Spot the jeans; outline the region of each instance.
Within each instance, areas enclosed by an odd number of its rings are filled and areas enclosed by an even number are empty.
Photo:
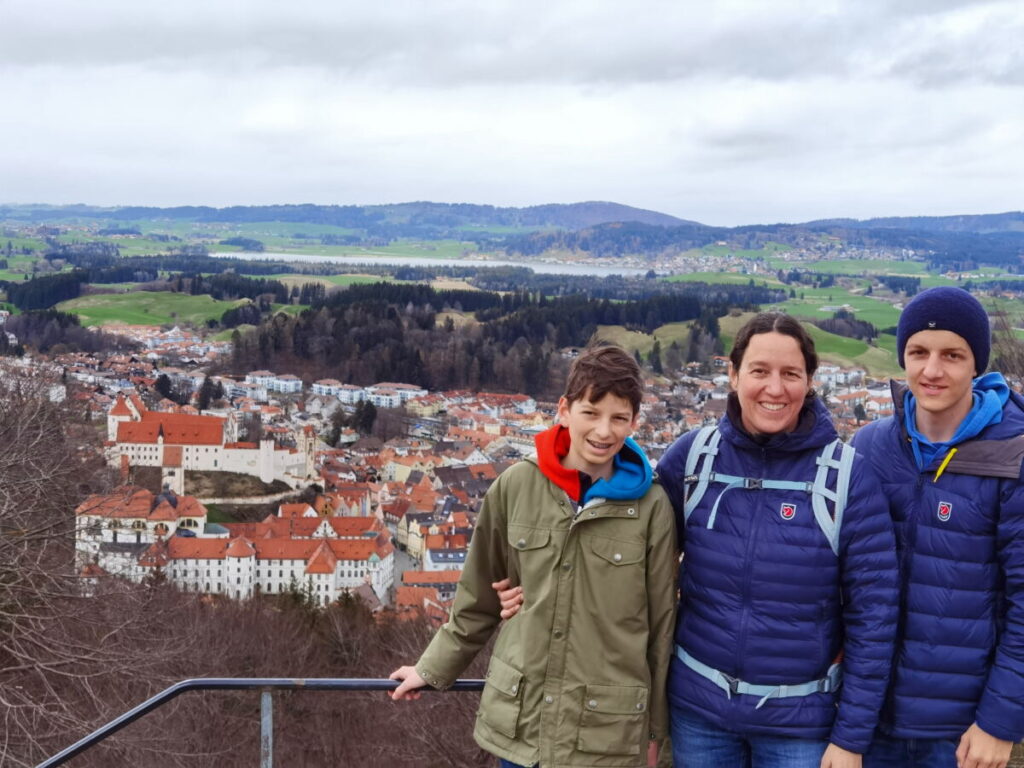
[[[822,756],[828,745],[827,740],[805,739],[781,736],[750,735],[746,736],[717,727],[705,719],[672,706],[671,713],[671,734],[674,764],[675,768],[819,768]]]
[[[957,764],[955,754],[958,747],[958,740],[946,739],[906,739],[894,738],[876,733],[873,741],[863,759],[863,768],[956,768]]]
[[[513,763],[504,759],[499,759],[499,764],[500,768],[527,768],[518,764]],[[539,765],[534,767],[535,768],[539,768]]]

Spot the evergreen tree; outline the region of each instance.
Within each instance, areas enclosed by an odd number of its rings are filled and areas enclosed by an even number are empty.
[[[649,356],[649,362],[653,372],[659,375],[663,373],[663,369],[661,355],[660,341],[656,339]]]

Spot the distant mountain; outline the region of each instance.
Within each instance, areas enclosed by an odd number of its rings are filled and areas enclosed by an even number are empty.
[[[531,229],[550,228],[576,230],[607,223],[632,222],[664,227],[697,224],[662,213],[603,201],[563,204],[550,204],[521,208],[468,204],[448,204],[421,201],[395,204],[359,206],[292,205],[212,207],[188,206],[166,208],[150,207],[120,207],[21,205],[0,206],[0,219],[21,220],[95,219],[128,221],[165,219],[231,223],[274,221],[325,224],[362,230],[378,235],[427,236],[455,231],[461,228],[486,229],[490,227]]]
[[[1000,232],[1024,232],[1024,212],[1017,211],[996,214],[962,215],[935,217],[888,217],[863,220],[849,219],[828,219],[808,222],[801,226],[812,228],[896,229],[920,232],[954,232],[984,234]]]

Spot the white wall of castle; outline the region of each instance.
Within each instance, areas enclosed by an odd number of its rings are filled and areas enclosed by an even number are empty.
[[[370,585],[379,599],[385,601],[394,582],[395,570],[394,554],[390,553],[382,559],[373,553],[367,560],[339,560],[333,572],[328,574],[306,574],[306,559],[259,559],[253,555],[246,557],[198,558],[176,558],[171,560],[163,571],[168,581],[182,590],[228,596],[232,599],[249,599],[257,593],[278,594],[294,589],[307,589],[318,605],[326,605],[365,583]],[[139,583],[152,573],[154,569],[140,566],[138,562],[139,548],[126,548],[122,551],[113,551],[100,545],[115,543],[149,545],[158,539],[157,525],[147,521],[102,518],[82,515],[79,520],[76,542],[76,552],[79,567],[94,562],[109,574]],[[182,527],[195,530],[193,518],[184,518]],[[176,528],[175,522],[163,523],[171,536]]]

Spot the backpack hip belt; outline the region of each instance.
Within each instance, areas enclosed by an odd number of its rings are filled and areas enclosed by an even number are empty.
[[[778,698],[801,697],[821,692],[831,693],[839,690],[842,680],[842,671],[839,662],[831,664],[825,676],[819,679],[797,684],[768,685],[748,683],[726,674],[699,661],[689,654],[681,646],[675,645],[675,654],[687,667],[724,690],[730,699],[733,694],[750,695],[762,697],[754,708],[759,710],[769,698]]]

